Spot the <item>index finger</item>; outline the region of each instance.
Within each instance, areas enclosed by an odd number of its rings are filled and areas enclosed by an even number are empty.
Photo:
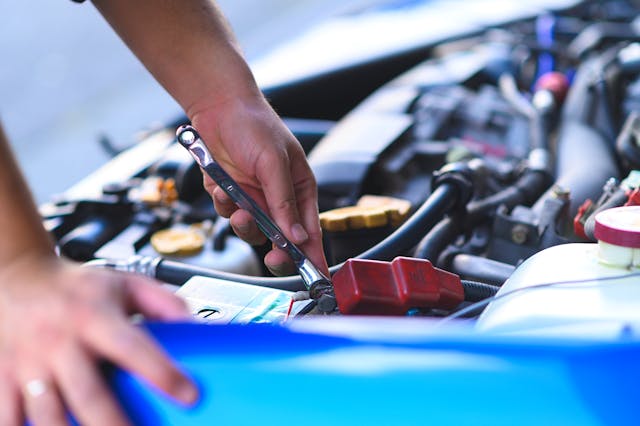
[[[297,207],[304,227],[308,234],[308,240],[300,246],[300,247],[313,264],[329,277],[327,261],[324,253],[322,237],[322,231],[320,225],[318,207],[317,188],[313,174],[303,154],[301,154],[303,158],[292,157],[292,176],[301,176],[300,180],[294,181],[294,187],[297,197]]]
[[[198,399],[198,391],[194,383],[182,372],[177,368],[167,355],[144,331],[130,323],[124,318],[96,314],[88,328],[89,332],[84,334],[84,339],[90,348],[103,357],[130,372],[140,376],[167,394],[186,405],[192,405]]]
[[[296,195],[293,187],[290,160],[287,152],[274,152],[270,151],[262,154],[256,166],[256,175],[260,182],[269,211],[272,217],[282,230],[287,238],[295,244],[302,244],[308,240],[308,234],[301,223]]]

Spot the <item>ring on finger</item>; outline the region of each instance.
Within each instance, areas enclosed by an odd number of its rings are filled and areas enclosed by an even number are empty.
[[[47,392],[48,388],[47,381],[43,379],[32,379],[27,382],[24,386],[24,390],[26,395],[31,397],[36,398],[42,395]]]

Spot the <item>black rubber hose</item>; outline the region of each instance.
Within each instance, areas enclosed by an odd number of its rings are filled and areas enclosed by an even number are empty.
[[[414,253],[414,257],[430,260],[434,265],[438,266],[438,258],[441,252],[450,244],[454,241],[456,237],[462,233],[464,228],[462,217],[450,217],[444,219],[432,228],[419,243]]]
[[[194,276],[201,276],[242,283],[277,289],[291,291],[295,291],[306,290],[303,281],[299,276],[283,277],[260,277],[230,273],[191,265],[179,262],[164,259],[156,266],[155,277],[160,281],[176,285],[182,285],[187,281]]]
[[[437,265],[438,256],[460,233],[477,225],[494,212],[497,207],[504,205],[509,208],[522,204],[531,204],[543,193],[548,183],[548,177],[544,172],[531,171],[526,173],[513,185],[493,195],[481,200],[470,202],[466,216],[455,216],[444,219],[432,228],[430,232],[422,239],[414,253],[415,257],[426,259]]]
[[[484,283],[474,281],[466,280],[462,280],[462,284],[464,291],[464,295],[465,301],[470,302],[476,302],[490,298],[494,296],[498,291],[500,287]]]
[[[411,249],[418,241],[420,236],[458,203],[458,190],[454,184],[444,183],[437,187],[419,209],[399,228],[388,237],[374,247],[357,257],[361,259],[389,260],[401,253]],[[199,267],[168,260],[163,260],[156,266],[155,278],[161,281],[176,285],[182,285],[193,276],[197,275],[277,289],[293,291],[305,290],[304,284],[300,276],[278,277],[257,277],[231,273]],[[330,268],[330,274],[335,273],[343,265],[336,265]]]
[[[549,185],[550,178],[545,171],[527,171],[514,185],[513,185],[493,195],[483,199],[469,203],[467,215],[465,219],[465,223],[472,227],[476,225],[485,218],[488,213],[492,213],[498,207],[502,205],[511,208],[517,205],[530,205],[536,201]]]
[[[378,244],[356,257],[360,259],[390,260],[397,256],[410,250],[420,241],[420,237],[425,231],[430,229],[448,213],[458,202],[458,188],[452,184],[444,183],[436,188],[419,209],[401,226],[388,237]]]
[[[618,177],[619,171],[613,146],[615,137],[606,93],[606,86],[603,80],[605,69],[617,58],[618,48],[612,48],[599,55],[584,61],[576,74],[563,107],[562,120],[557,140],[556,157],[556,185],[570,192],[572,201],[569,214],[574,218],[580,205],[587,199],[595,200],[599,197],[602,186],[610,177]],[[555,197],[550,190],[534,205],[534,210],[540,212],[548,198]]]
[[[510,264],[479,256],[462,253],[454,256],[451,262],[451,272],[467,279],[475,280],[489,284],[500,286],[513,274],[516,267]]]
[[[556,185],[570,191],[572,201],[570,209],[570,216],[574,217],[579,206],[587,199],[597,200],[601,192],[603,184],[611,177],[618,178],[619,172],[613,148],[597,131],[588,125],[573,120],[563,122],[557,142]],[[535,203],[534,210],[538,212],[542,211],[546,199],[556,197],[552,191],[548,191]]]

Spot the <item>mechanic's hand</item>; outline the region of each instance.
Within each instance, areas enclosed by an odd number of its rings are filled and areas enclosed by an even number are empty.
[[[145,278],[108,271],[87,269],[67,263],[52,256],[43,258],[26,258],[1,267],[0,277],[0,425],[22,425],[27,418],[35,425],[67,425],[65,413],[68,409],[82,425],[119,425],[129,423],[102,378],[97,363],[102,359],[110,361],[137,375],[184,404],[193,404],[197,397],[197,389],[172,363],[167,356],[147,334],[128,320],[128,314],[141,313],[150,318],[169,320],[184,319],[188,314],[181,300]]]
[[[218,162],[276,222],[289,240],[298,245],[316,266],[328,274],[328,269],[322,246],[322,239],[318,213],[316,182],[301,146],[262,96],[256,96],[243,99],[232,99],[221,105],[200,110],[191,117],[193,125],[199,132]],[[230,222],[236,234],[253,245],[264,243],[266,239],[249,213],[237,207],[224,191],[205,175],[205,187],[212,196],[217,212],[224,217],[230,217]],[[264,257],[265,265],[276,275],[286,275],[294,272],[293,263],[284,251],[275,248]]]

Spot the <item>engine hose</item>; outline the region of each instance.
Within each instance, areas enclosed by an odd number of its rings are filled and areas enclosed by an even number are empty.
[[[177,285],[181,285],[194,276],[201,276],[218,279],[271,288],[289,291],[300,291],[306,289],[302,280],[299,276],[283,277],[260,277],[230,273],[222,271],[195,266],[179,262],[163,259],[156,267],[154,277],[160,281]]]
[[[446,218],[432,228],[430,232],[420,241],[414,253],[415,257],[427,259],[436,265],[439,254],[462,232],[463,228],[472,228],[487,218],[497,207],[504,205],[509,208],[521,204],[531,204],[546,188],[548,178],[546,174],[536,171],[530,171],[525,174],[513,185],[491,196],[470,203],[466,215],[458,217],[454,216]]]
[[[369,250],[361,254],[356,258],[365,259],[388,260],[412,248],[418,241],[419,235],[443,217],[458,201],[458,191],[455,185],[445,182],[436,188],[423,204],[404,224],[385,239]],[[300,276],[276,277],[257,277],[231,273],[194,266],[169,260],[163,259],[155,267],[154,278],[170,284],[181,285],[193,276],[197,275],[265,287],[291,291],[305,290],[304,284]],[[332,274],[338,271],[343,264],[330,267],[330,273]]]
[[[406,252],[414,247],[420,240],[420,235],[423,235],[425,231],[430,229],[449,212],[455,207],[458,202],[458,189],[453,184],[445,183],[436,188],[419,209],[401,226],[388,237],[367,251],[357,256],[358,259],[390,260],[398,255]]]
[[[601,192],[603,183],[612,177],[619,178],[619,172],[613,148],[596,130],[588,125],[574,120],[563,122],[557,144],[556,180],[555,184],[564,189],[570,191],[572,201],[569,214],[573,218],[583,201],[587,199],[597,200]],[[553,191],[548,191],[535,204],[534,211],[541,212],[547,199],[555,197]]]
[[[196,266],[159,257],[139,256],[133,256],[127,260],[109,259],[96,259],[82,264],[86,267],[110,269],[147,276],[169,284],[180,286],[184,284],[192,277],[199,276],[271,288],[289,291],[300,291],[305,289],[302,279],[298,276],[271,278],[259,277],[232,273]]]
[[[479,256],[462,253],[453,256],[451,263],[451,272],[467,279],[475,280],[489,284],[500,286],[513,274],[516,267],[510,264]]]
[[[492,213],[498,206],[505,205],[508,209],[519,205],[530,205],[535,202],[538,198],[549,186],[549,176],[546,172],[538,170],[532,170],[527,172],[513,185],[489,197],[469,203],[468,212],[464,222],[470,226],[474,226],[486,218],[486,215]]]
[[[484,283],[474,281],[466,280],[461,281],[464,291],[464,300],[468,302],[478,302],[495,296],[498,291],[500,287]]]
[[[619,47],[614,46],[603,53],[583,62],[576,74],[564,104],[562,112],[562,123],[559,129],[556,144],[556,185],[570,192],[572,200],[569,213],[570,217],[574,217],[580,205],[587,199],[596,200],[600,194],[603,183],[612,177],[618,178],[619,170],[614,150],[615,132],[606,94],[607,88],[604,79],[605,71],[609,65],[617,61]],[[545,201],[555,196],[552,191],[548,191],[535,204],[534,211],[540,212],[544,209]]]
[[[451,244],[460,233],[463,228],[463,222],[461,217],[449,217],[444,219],[434,226],[431,230],[419,243],[414,253],[414,257],[430,260],[434,265],[438,265],[438,255],[450,244]]]
[[[484,199],[470,203],[466,216],[445,218],[426,235],[419,244],[414,254],[415,257],[428,259],[437,265],[439,254],[460,234],[461,230],[471,228],[482,222],[500,206],[504,204],[508,209],[521,204],[531,204],[546,188],[546,177],[543,173],[535,172],[528,172],[516,184]]]

